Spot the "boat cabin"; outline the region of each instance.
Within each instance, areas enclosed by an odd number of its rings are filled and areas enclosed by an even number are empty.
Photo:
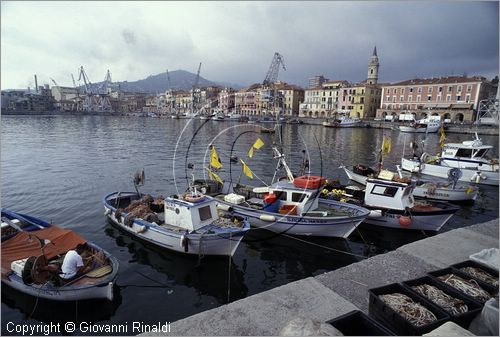
[[[460,158],[477,159],[475,160],[481,159],[485,157],[487,153],[494,146],[488,145],[484,145],[480,139],[469,141],[465,141],[461,143],[451,143],[445,144],[442,154],[442,158]]]
[[[191,232],[208,225],[218,219],[218,215],[214,199],[208,196],[199,195],[199,197],[191,199],[190,201],[186,200],[185,197],[177,198],[170,197],[165,199],[164,205],[165,223],[187,230]]]
[[[414,186],[404,183],[375,179],[367,179],[365,194],[364,204],[373,207],[381,207],[391,209],[404,210],[407,208],[412,208],[414,205],[414,199],[412,193]]]
[[[292,183],[285,181],[281,181],[269,187],[269,192],[275,195],[276,197],[277,206],[281,212],[285,214],[289,213],[292,215],[304,215],[318,209],[319,202],[318,199],[320,190],[316,189],[298,188]],[[292,210],[295,206],[295,212],[289,212],[286,210]]]

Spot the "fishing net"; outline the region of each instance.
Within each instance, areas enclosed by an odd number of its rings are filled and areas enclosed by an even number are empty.
[[[434,286],[426,284],[420,284],[422,285],[413,286],[412,289],[413,289],[427,298],[434,303],[438,305],[453,315],[458,315],[467,312],[468,308],[466,304],[461,300],[453,297],[447,294],[441,290]]]
[[[468,295],[476,299],[482,303],[484,303],[492,296],[479,286],[476,281],[472,279],[466,280],[454,274],[448,274],[437,277],[439,279],[455,288]]]
[[[430,311],[419,303],[414,301],[406,295],[399,293],[391,293],[393,294],[379,295],[380,299],[405,319],[413,325],[418,327],[426,325],[438,320],[437,319],[436,316]]]

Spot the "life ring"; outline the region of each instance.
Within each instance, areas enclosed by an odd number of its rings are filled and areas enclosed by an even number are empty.
[[[432,159],[430,155],[426,152],[425,152],[421,155],[420,160],[423,163],[427,163]]]
[[[311,176],[306,175],[299,177],[295,178],[293,183],[295,187],[303,188],[308,189],[317,189],[321,187],[321,186],[325,184],[326,180],[324,177],[318,176]]]
[[[184,199],[189,202],[194,203],[200,202],[204,200],[205,199],[205,195],[201,193],[197,193],[195,194],[189,194],[185,195]]]

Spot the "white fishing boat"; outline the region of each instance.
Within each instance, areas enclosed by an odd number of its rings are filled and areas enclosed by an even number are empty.
[[[364,191],[354,186],[350,186],[334,189],[326,194],[326,198],[340,199],[347,203],[352,202],[370,210],[368,217],[364,221],[364,223],[383,227],[407,229],[430,231],[439,231],[444,224],[452,217],[455,212],[459,210],[457,206],[444,202],[435,202],[420,200],[414,200],[412,192],[415,185],[398,182],[369,178],[366,182],[366,187]]]
[[[220,111],[216,113],[215,114],[211,119],[217,121],[223,121],[225,118],[225,114],[221,111]]]
[[[103,199],[105,214],[112,223],[134,236],[161,247],[177,252],[194,255],[213,255],[232,256],[235,252],[244,235],[250,228],[248,221],[244,218],[225,211],[217,210],[217,200],[198,191],[193,184],[188,191],[182,195],[165,198],[160,197],[155,199],[149,195],[145,195],[138,192],[137,187],[144,182],[144,173],[135,175],[134,182],[137,192],[116,192],[108,194]]]
[[[339,118],[332,120],[326,120],[322,122],[322,125],[326,127],[340,128],[344,128],[357,127],[361,125],[361,119],[347,116],[340,116]]]
[[[422,181],[412,181],[415,185],[413,192],[414,197],[436,200],[455,202],[471,202],[475,201],[479,192],[478,188],[474,186],[456,186],[451,182],[438,182]],[[400,176],[396,176],[391,172],[386,170],[382,170],[383,175],[377,175],[375,170],[362,165],[357,165],[351,170],[344,166],[341,166],[349,179],[362,185],[366,185],[366,182],[369,177],[381,179],[396,180],[406,179],[406,182],[412,182],[411,178],[403,178]]]
[[[447,178],[453,172],[449,170],[456,168],[460,170],[453,170],[457,176],[459,181],[470,182],[479,184],[499,186],[499,163],[498,158],[488,158],[487,153],[494,147],[490,145],[484,145],[476,133],[476,139],[459,143],[445,143],[440,156],[432,156],[425,152],[419,157],[414,155],[412,159],[401,158],[402,169],[408,171],[443,178]]]
[[[431,119],[420,119],[422,120],[415,121],[408,125],[403,125],[399,126],[399,130],[402,132],[413,133],[436,133],[439,129],[441,127],[441,123],[439,120]]]
[[[113,287],[117,274],[119,266],[118,260],[96,244],[88,241],[73,231],[53,225],[45,221],[32,216],[2,209],[1,216],[2,284],[34,297],[57,301],[69,301],[89,299],[104,299],[113,300]],[[60,280],[58,274],[66,253],[78,245],[86,243],[86,247],[82,255],[92,260],[89,268],[81,275],[68,282],[64,283]]]
[[[161,247],[177,252],[194,255],[212,255],[233,256],[241,240],[250,227],[249,222],[242,217],[233,216],[228,213],[220,217],[216,207],[217,203],[213,198],[199,193],[192,195],[188,193],[177,197],[167,197],[160,203],[158,199],[152,202],[158,204],[156,211],[150,210],[141,217],[135,215],[133,207],[134,203],[140,207],[144,207],[152,197],[134,192],[116,192],[106,195],[103,201],[106,215],[111,222],[134,236]]]
[[[282,154],[277,149],[273,148],[279,167],[285,168],[287,175],[287,180],[277,182],[267,187],[248,188],[253,192],[245,195],[239,194],[246,189],[239,186],[234,189],[232,184],[225,184],[223,193],[216,196],[220,204],[225,206],[236,214],[248,218],[253,226],[266,229],[278,233],[285,233],[295,235],[318,236],[347,238],[368,215],[369,211],[361,207],[332,200],[320,200],[319,197],[321,189],[325,182],[324,178],[316,176],[305,176],[294,178],[287,165]]]

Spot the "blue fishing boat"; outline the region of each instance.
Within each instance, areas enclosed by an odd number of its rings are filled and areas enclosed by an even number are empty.
[[[117,274],[119,266],[118,260],[96,244],[89,242],[73,231],[56,226],[32,216],[2,209],[1,216],[2,284],[34,297],[58,301],[64,301],[105,298],[111,301],[113,297],[113,287]],[[82,254],[91,260],[90,268],[81,275],[73,279],[69,282],[61,283],[57,275],[65,255],[70,250],[86,242],[86,248]]]

